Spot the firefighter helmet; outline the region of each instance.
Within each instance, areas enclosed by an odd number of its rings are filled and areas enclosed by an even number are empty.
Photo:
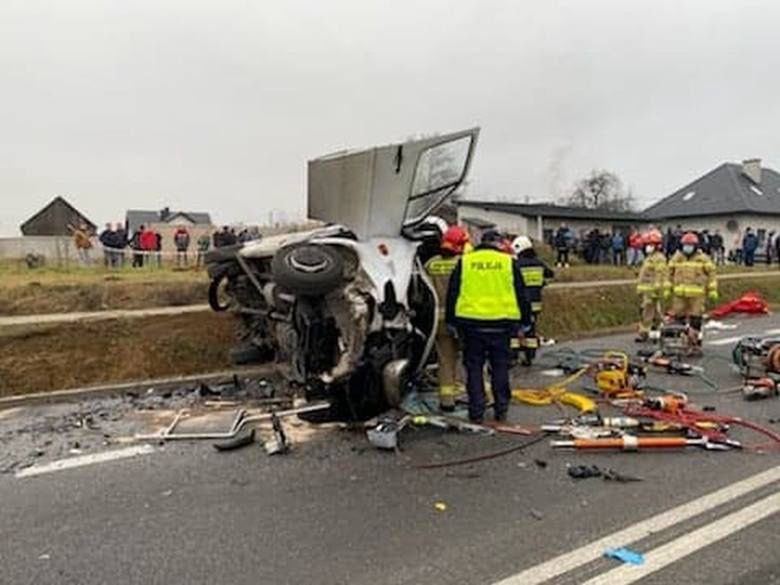
[[[468,232],[463,227],[456,225],[448,227],[444,233],[442,239],[441,248],[457,254],[462,254],[466,245],[470,240]]]
[[[512,242],[512,248],[515,254],[518,254],[522,252],[533,248],[533,244],[530,238],[524,235],[520,235],[515,238]]]

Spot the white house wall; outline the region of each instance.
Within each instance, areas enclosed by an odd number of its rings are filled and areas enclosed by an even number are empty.
[[[726,215],[696,218],[689,218],[665,220],[660,223],[664,231],[670,226],[673,230],[678,224],[685,230],[702,231],[706,229],[712,234],[718,229],[723,236],[725,248],[727,252],[735,248],[737,243],[741,241],[745,228],[750,227],[756,232],[762,229],[767,233],[772,230],[780,233],[780,216],[775,217],[764,215]],[[737,231],[729,232],[726,227],[728,220],[737,220]]]
[[[525,216],[498,211],[490,210],[486,210],[478,207],[458,206],[458,219],[461,224],[464,218],[477,218],[481,220],[495,224],[500,230],[518,234],[528,234],[528,220]]]

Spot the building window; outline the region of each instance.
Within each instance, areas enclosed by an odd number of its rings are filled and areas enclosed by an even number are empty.
[[[736,233],[738,231],[739,227],[737,220],[733,219],[729,219],[726,224],[726,228],[728,232],[732,233]]]

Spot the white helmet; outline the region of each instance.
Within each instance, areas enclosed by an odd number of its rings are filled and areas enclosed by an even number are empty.
[[[520,235],[515,238],[512,242],[512,248],[515,254],[520,254],[521,252],[534,248],[531,240],[528,236]]]
[[[425,223],[436,226],[442,235],[446,232],[449,226],[447,222],[442,218],[438,216],[434,215],[430,215],[425,218],[424,224]]]

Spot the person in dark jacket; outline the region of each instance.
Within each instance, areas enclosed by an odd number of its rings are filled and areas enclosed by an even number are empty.
[[[755,254],[759,244],[758,238],[751,227],[747,227],[743,238],[742,245],[745,266],[752,267],[755,261]]]
[[[104,267],[109,268],[116,266],[115,256],[116,250],[116,233],[110,223],[105,223],[105,229],[100,234],[98,238],[103,248],[104,260]]]
[[[114,228],[115,234],[115,239],[117,250],[117,259],[120,266],[124,267],[126,262],[125,255],[125,250],[128,246],[128,242],[127,231],[122,223],[116,223]]]
[[[174,243],[177,253],[177,266],[181,266],[183,261],[184,266],[188,266],[188,250],[190,243],[190,234],[184,226],[179,226],[174,233]]]
[[[495,417],[498,422],[506,420],[511,394],[509,377],[510,341],[520,328],[527,325],[527,317],[523,317],[521,309],[524,297],[523,281],[519,266],[512,256],[498,250],[502,237],[496,230],[487,230],[482,237],[482,242],[474,251],[464,255],[459,259],[451,276],[448,288],[446,311],[446,322],[453,332],[464,340],[464,363],[467,373],[467,390],[469,398],[469,419],[479,424],[484,420],[485,398],[483,371],[486,359],[490,363]]]
[[[712,252],[712,260],[718,265],[724,264],[725,260],[725,254],[724,239],[717,228],[710,238],[710,244]]]
[[[556,266],[561,267],[569,267],[569,252],[570,254],[572,236],[569,229],[565,223],[561,223],[554,237],[554,243],[557,253]]]
[[[528,327],[523,332],[522,340],[518,339],[517,348],[523,350],[524,356],[524,365],[530,366],[538,348],[539,340],[536,330],[536,325],[541,314],[543,306],[542,299],[543,289],[548,279],[554,278],[555,273],[545,262],[538,258],[531,239],[526,236],[517,236],[512,243],[512,246],[517,258],[516,262],[519,267],[523,281],[524,296],[521,311],[523,315],[527,315],[527,321]]]
[[[162,267],[162,236],[159,231],[155,231],[154,234],[155,241],[154,246],[155,255],[158,267]]]
[[[144,261],[144,247],[143,236],[146,231],[144,225],[140,225],[138,229],[134,232],[130,242],[130,246],[133,251],[133,256],[132,267],[143,267]]]

